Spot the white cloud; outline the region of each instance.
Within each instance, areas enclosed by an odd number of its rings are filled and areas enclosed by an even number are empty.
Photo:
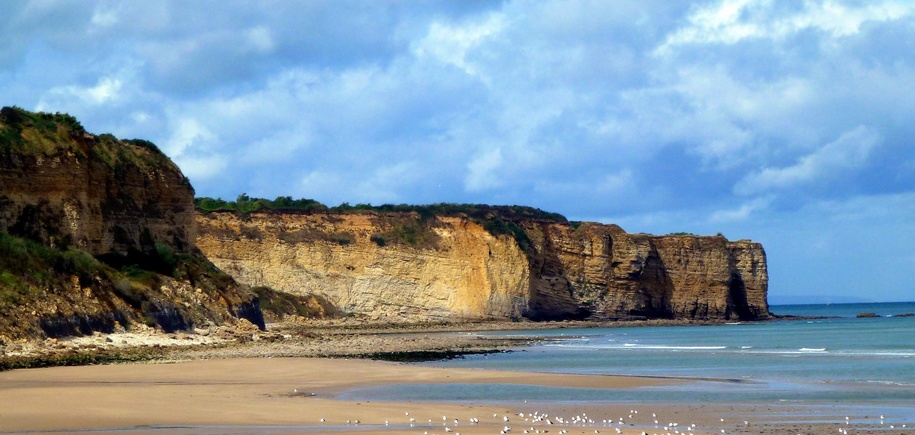
[[[862,167],[866,163],[871,152],[880,142],[880,135],[872,129],[864,126],[859,126],[854,129],[844,133],[836,140],[799,159],[795,165],[779,168],[765,168],[746,177],[735,186],[735,192],[744,195],[767,191],[794,188],[831,179],[837,175]]]
[[[494,149],[481,153],[468,163],[466,176],[464,180],[464,186],[467,191],[476,192],[495,188],[503,184],[498,172],[502,165],[502,153],[500,148],[494,148]]]
[[[175,121],[171,136],[167,140],[164,147],[164,151],[168,154],[174,157],[179,158],[187,154],[207,149],[211,143],[218,137],[199,121],[193,118],[186,118],[178,117],[177,121]]]
[[[174,157],[176,164],[180,167],[182,171],[192,182],[213,179],[225,178],[228,165],[226,157],[219,155],[191,156],[190,155],[182,155]]]
[[[413,162],[402,162],[391,165],[386,165],[376,170],[362,181],[354,184],[355,189],[348,194],[357,201],[377,204],[386,203],[399,203],[404,201],[402,191],[407,189],[420,178],[420,171]]]
[[[785,6],[780,2],[769,0],[722,0],[716,4],[696,10],[688,19],[689,25],[670,33],[665,42],[654,51],[656,55],[668,55],[676,46],[696,44],[719,44],[732,45],[747,39],[765,38],[779,40],[806,30],[811,29],[826,33],[836,38],[858,33],[863,23],[874,21],[878,22],[898,19],[915,12],[915,4],[889,0],[878,2],[865,2],[861,7],[849,7],[839,2],[827,0],[819,2],[806,1],[797,12],[780,15],[777,6]]]
[[[110,7],[110,5],[97,5],[93,12],[91,20],[91,25],[103,28],[112,27],[119,23],[120,19],[118,9],[117,7]]]
[[[770,204],[773,198],[758,198],[742,204],[736,209],[720,210],[713,212],[709,218],[710,223],[717,223],[741,221],[747,220],[755,212],[766,209]]]
[[[71,85],[58,87],[50,89],[42,98],[38,105],[38,110],[59,111],[50,106],[57,105],[61,105],[63,101],[71,100],[75,100],[95,106],[111,104],[117,101],[122,96],[121,91],[124,83],[119,78],[107,77],[100,78],[95,86],[87,87]]]
[[[258,26],[248,29],[245,33],[246,42],[248,47],[254,51],[263,54],[271,52],[275,48],[275,43],[270,31],[266,26]]]
[[[499,34],[506,27],[506,20],[501,14],[492,14],[483,21],[460,25],[453,25],[436,21],[431,23],[427,33],[424,38],[416,42],[412,49],[415,55],[420,59],[431,58],[443,63],[449,64],[459,68],[469,75],[476,76],[484,80],[488,79],[480,72],[472,59],[471,53],[487,40]]]

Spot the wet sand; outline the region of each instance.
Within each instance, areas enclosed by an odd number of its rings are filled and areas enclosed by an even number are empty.
[[[166,364],[132,364],[15,370],[0,373],[0,433],[84,431],[181,434],[214,433],[275,433],[498,434],[510,426],[510,433],[617,433],[617,429],[626,434],[691,432],[698,433],[836,433],[840,426],[836,416],[822,417],[835,420],[824,423],[766,423],[767,411],[746,405],[716,404],[592,404],[537,402],[483,404],[416,402],[355,402],[335,399],[337,394],[350,388],[401,383],[488,383],[621,389],[691,382],[685,380],[629,377],[546,374],[443,368],[363,360],[315,358],[239,358],[189,361]],[[860,429],[848,433],[869,433]],[[897,433],[885,430],[871,433]]]

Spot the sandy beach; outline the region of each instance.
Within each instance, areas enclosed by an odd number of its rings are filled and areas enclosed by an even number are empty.
[[[77,431],[151,433],[278,433],[497,434],[510,427],[510,433],[590,434],[599,433],[717,433],[820,433],[835,432],[835,425],[790,425],[757,423],[754,408],[725,404],[580,404],[520,401],[507,404],[364,402],[338,400],[335,395],[350,388],[402,383],[490,383],[620,389],[688,382],[684,380],[610,376],[558,375],[429,367],[410,364],[348,359],[310,358],[235,358],[152,364],[129,364],[13,370],[0,373],[0,433],[56,433]],[[744,418],[754,422],[749,426],[743,423]]]
[[[912,429],[877,426],[872,415],[851,415],[853,426],[845,424],[843,409],[808,409],[796,405],[687,402],[653,403],[554,401],[544,396],[486,403],[448,401],[398,402],[396,397],[384,401],[346,400],[344,393],[367,387],[406,384],[504,384],[620,390],[633,388],[674,386],[688,389],[698,380],[650,377],[550,374],[438,367],[372,360],[365,356],[399,357],[431,352],[435,358],[450,352],[489,352],[520,347],[542,339],[532,335],[505,339],[488,338],[475,332],[487,330],[526,329],[590,325],[510,323],[387,325],[346,320],[275,325],[266,332],[241,326],[180,334],[163,334],[148,330],[6,346],[6,355],[54,356],[105,353],[139,356],[133,363],[22,369],[0,372],[0,433],[53,433],[84,432],[182,434],[369,433],[402,434],[484,434],[517,433],[584,434],[603,433],[790,434],[849,433],[912,433]]]
[[[455,382],[513,383],[600,388],[627,388],[676,382],[670,380],[599,376],[541,375],[491,371],[444,369],[375,361],[313,358],[252,358],[192,361],[169,364],[133,364],[16,370],[0,374],[0,431],[50,431],[109,428],[135,428],[145,426],[195,426],[203,428],[209,426],[290,426],[288,433],[345,432],[355,431],[357,419],[360,431],[392,433],[444,433],[442,415],[449,418],[443,422],[454,428],[454,418],[461,433],[498,433],[507,424],[515,424],[519,410],[501,406],[435,403],[357,403],[334,400],[334,394],[350,387],[406,382],[414,383]],[[409,428],[410,418],[423,429]],[[471,425],[470,418],[480,418],[480,424]]]

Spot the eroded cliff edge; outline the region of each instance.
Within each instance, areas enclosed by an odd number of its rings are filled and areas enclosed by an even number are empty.
[[[143,140],[120,140],[109,134],[96,135],[86,132],[76,119],[66,114],[32,113],[12,106],[0,109],[0,344],[8,339],[54,337],[112,331],[140,323],[171,332],[210,322],[221,324],[243,317],[263,327],[263,320],[256,295],[207,261],[194,246],[196,231],[193,188],[177,166],[151,143]]]
[[[211,261],[241,282],[254,286],[264,285],[295,294],[318,294],[344,312],[385,319],[529,318],[534,320],[656,318],[730,320],[768,319],[766,255],[761,244],[748,241],[731,242],[721,236],[703,237],[688,235],[655,236],[627,233],[616,225],[559,222],[531,219],[510,222],[514,232],[487,231],[488,222],[464,216],[425,216],[412,212],[357,211],[342,213],[257,212],[248,214],[221,212],[198,214],[198,245]]]

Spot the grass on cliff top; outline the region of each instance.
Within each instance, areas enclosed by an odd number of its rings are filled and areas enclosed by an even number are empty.
[[[231,212],[243,216],[256,212],[280,212],[337,214],[365,212],[383,214],[414,214],[415,218],[408,222],[402,219],[392,223],[390,230],[373,235],[371,240],[380,246],[391,244],[400,244],[418,247],[429,247],[435,245],[435,238],[430,230],[438,217],[465,217],[481,225],[487,231],[494,236],[508,235],[514,238],[523,249],[527,250],[532,246],[532,242],[522,224],[526,221],[538,221],[568,223],[567,219],[560,214],[548,212],[532,207],[515,205],[507,206],[498,206],[482,204],[465,204],[443,203],[423,205],[387,204],[376,206],[369,204],[361,204],[351,205],[347,202],[331,208],[313,199],[293,199],[288,196],[278,197],[274,200],[255,198],[242,194],[234,201],[204,197],[195,199],[195,205],[200,213]]]
[[[0,111],[0,157],[7,157],[12,154],[52,156],[63,151],[69,151],[80,157],[91,157],[113,169],[126,165],[144,167],[168,167],[178,171],[177,166],[152,142],[141,139],[120,140],[110,134],[93,135],[88,133],[77,119],[71,115],[64,113],[31,112],[18,107],[3,107]]]
[[[232,212],[240,214],[248,214],[256,212],[271,212],[336,213],[350,213],[364,211],[382,213],[416,213],[424,220],[442,216],[462,216],[485,219],[496,217],[512,221],[532,220],[567,223],[567,219],[560,214],[548,212],[532,207],[515,205],[507,206],[479,204],[466,204],[442,203],[422,205],[390,204],[375,206],[368,204],[351,205],[345,202],[338,206],[330,207],[312,199],[294,199],[288,196],[280,196],[273,200],[250,197],[246,194],[242,194],[234,201],[229,201],[218,198],[201,197],[195,199],[196,208],[203,213],[220,212]]]

